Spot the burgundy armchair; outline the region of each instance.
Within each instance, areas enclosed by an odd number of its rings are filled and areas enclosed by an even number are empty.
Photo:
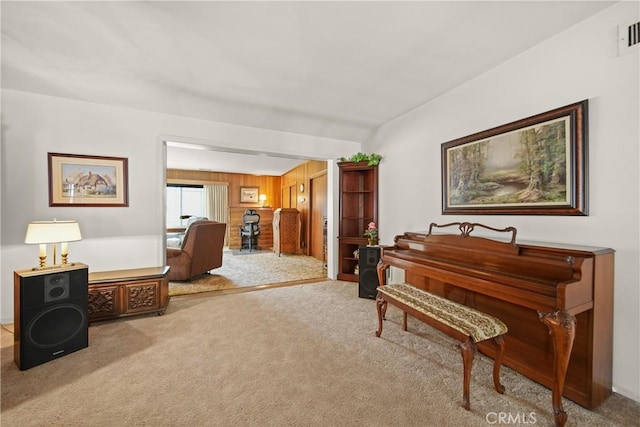
[[[167,264],[170,268],[168,276],[169,280],[185,281],[214,269],[222,266],[222,259],[224,243],[226,231],[226,224],[213,221],[202,220],[195,222],[188,228],[183,240],[181,248],[167,248]]]

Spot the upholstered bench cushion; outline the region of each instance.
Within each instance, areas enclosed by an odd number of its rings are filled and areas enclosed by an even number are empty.
[[[447,325],[452,328],[472,337],[476,343],[507,333],[507,326],[499,319],[466,306],[406,284],[392,284],[378,287],[379,292],[402,302],[416,310]]]

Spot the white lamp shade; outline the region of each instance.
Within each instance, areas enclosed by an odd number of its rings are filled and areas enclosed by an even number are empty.
[[[25,241],[26,244],[39,244],[77,241],[82,239],[78,222],[76,221],[31,221],[28,225]]]

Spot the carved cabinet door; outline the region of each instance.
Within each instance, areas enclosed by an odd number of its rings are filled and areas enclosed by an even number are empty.
[[[156,279],[155,281],[139,282],[123,285],[122,288],[124,295],[123,301],[124,305],[122,309],[122,313],[132,313],[146,311],[160,307],[158,303],[159,298],[158,293],[159,283]]]
[[[121,303],[120,300],[121,299],[118,285],[104,285],[90,288],[88,292],[88,315],[90,320],[99,319],[105,317],[111,317],[119,313]]]

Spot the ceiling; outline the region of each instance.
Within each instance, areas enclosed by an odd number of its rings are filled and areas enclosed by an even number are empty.
[[[379,126],[435,98],[615,3],[597,1],[497,1],[399,2],[328,1],[248,2],[239,1],[73,2],[1,2],[2,25],[2,88],[221,122],[354,141],[363,141]],[[278,175],[294,167],[300,160],[263,156],[260,163],[266,165],[274,158],[274,166],[258,170],[246,155],[172,147],[168,149],[169,166],[222,171]],[[192,166],[193,154],[203,165]]]

